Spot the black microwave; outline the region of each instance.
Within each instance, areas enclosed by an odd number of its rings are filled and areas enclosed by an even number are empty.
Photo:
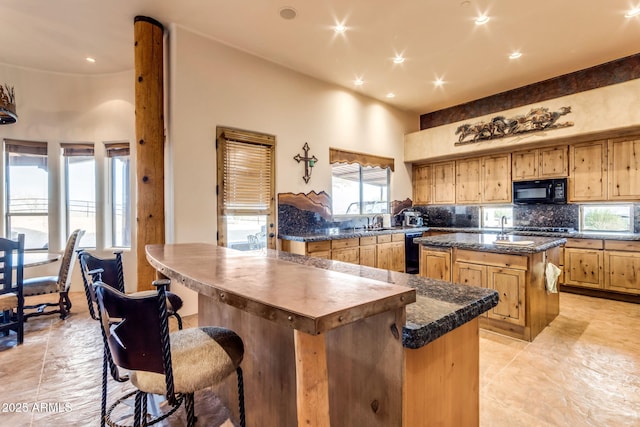
[[[567,178],[561,179],[551,179],[543,180],[521,181],[513,182],[513,202],[516,204],[565,204],[567,201]]]

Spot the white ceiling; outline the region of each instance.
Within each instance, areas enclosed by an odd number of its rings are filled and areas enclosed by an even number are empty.
[[[640,17],[626,19],[623,14],[638,0],[470,0],[233,0],[3,0],[0,4],[0,63],[63,73],[100,74],[133,69],[133,17],[143,15],[156,19],[167,27],[174,23],[302,73],[352,89],[400,108],[422,114],[515,88],[640,52]],[[286,5],[297,10],[297,17],[291,21],[280,18],[279,11]],[[483,26],[474,25],[473,19],[482,12],[492,19]],[[348,28],[345,34],[336,36],[331,27],[340,21]],[[397,53],[407,57],[403,64],[394,64],[392,60]],[[509,61],[508,54],[520,49],[522,58]],[[436,77],[445,80],[443,87],[433,87]],[[360,88],[353,85],[357,76],[365,81]],[[87,55],[96,58],[96,64],[85,62]],[[397,97],[389,100],[384,96],[393,91]]]

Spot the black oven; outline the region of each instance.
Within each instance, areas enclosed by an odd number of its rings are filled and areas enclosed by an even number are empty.
[[[513,202],[516,204],[565,204],[567,201],[567,178],[561,179],[551,179],[543,180],[521,181],[513,182]]]
[[[422,232],[406,232],[405,235],[405,272],[409,274],[419,274],[419,245],[413,242],[414,238],[422,237]]]

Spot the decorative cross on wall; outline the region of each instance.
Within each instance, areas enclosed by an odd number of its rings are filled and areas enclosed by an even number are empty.
[[[306,184],[309,182],[311,174],[311,170],[315,165],[318,160],[315,156],[309,157],[308,154],[310,148],[306,142],[303,147],[304,157],[297,153],[294,157],[294,161],[295,159],[298,163],[304,160],[305,170],[305,174],[303,178]]]

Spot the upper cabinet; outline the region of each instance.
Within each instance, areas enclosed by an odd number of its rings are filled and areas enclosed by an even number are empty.
[[[491,203],[510,203],[512,199],[511,170],[511,158],[510,154],[503,154],[492,156],[486,156],[482,158],[482,166],[483,183],[482,202]]]
[[[560,146],[558,147],[551,147],[531,150],[513,153],[512,158],[512,180],[525,180],[547,178],[568,177],[568,153],[567,146]]]
[[[455,199],[456,203],[462,204],[467,203],[479,203],[481,200],[481,158],[470,158],[472,159],[459,160],[455,162],[456,176],[455,186],[456,184]]]
[[[455,171],[455,161],[450,161],[448,162],[436,163],[431,165],[432,171],[432,182],[433,186],[432,201],[433,204],[453,204],[456,202],[455,193],[456,188]]]
[[[414,165],[412,174],[413,192],[413,204],[422,205],[431,203],[431,198],[432,188],[431,183],[432,179],[431,174],[431,165]]]
[[[618,139],[610,140],[608,146],[608,200],[637,200],[640,196],[640,138],[636,138]]]
[[[601,201],[607,199],[607,141],[598,141],[596,142],[584,143],[572,145],[570,151],[569,201]]]

